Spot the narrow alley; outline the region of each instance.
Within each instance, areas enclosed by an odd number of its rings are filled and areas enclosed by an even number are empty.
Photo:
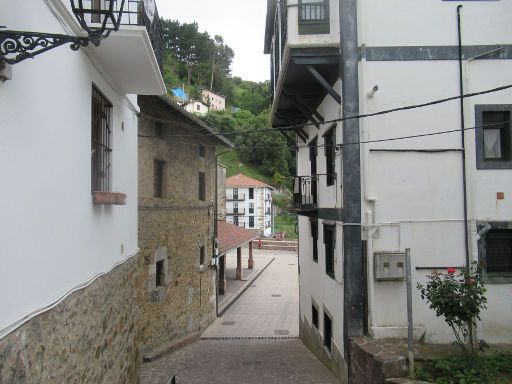
[[[143,364],[141,372],[141,384],[166,384],[171,376],[175,374],[177,383],[313,383],[336,383],[336,379],[331,373],[303,344],[298,338],[299,328],[298,318],[299,304],[298,278],[297,273],[298,258],[295,252],[255,250],[254,255],[256,266],[255,274],[262,273],[253,281],[249,275],[247,290],[203,333],[200,340],[153,362]]]

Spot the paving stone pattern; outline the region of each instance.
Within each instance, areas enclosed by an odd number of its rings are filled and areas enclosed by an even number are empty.
[[[338,382],[326,367],[297,339],[291,340],[201,340],[155,362],[144,364],[141,376],[141,384],[166,384],[170,377],[175,373],[177,384],[213,384],[217,383],[228,384],[254,384],[258,383],[279,384],[333,384]]]

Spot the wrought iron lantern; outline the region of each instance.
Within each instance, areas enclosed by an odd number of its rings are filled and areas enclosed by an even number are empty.
[[[88,34],[88,37],[83,37],[58,34],[52,34],[36,32],[18,31],[0,29],[0,62],[5,62],[9,64],[15,64],[62,45],[69,44],[71,49],[75,51],[82,47],[88,46],[91,42],[94,46],[99,46],[102,40],[108,37],[113,30],[117,31],[120,25],[125,4],[125,0],[70,0],[71,4],[72,10],[80,25]]]

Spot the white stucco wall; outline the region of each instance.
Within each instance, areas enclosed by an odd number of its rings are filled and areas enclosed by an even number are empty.
[[[204,115],[208,113],[209,109],[208,106],[198,101],[195,101],[185,104],[184,108],[187,112],[200,115]]]
[[[373,252],[411,249],[414,288],[417,281],[424,282],[430,270],[416,270],[415,267],[436,266],[460,266],[465,264],[461,161],[461,152],[429,153],[369,152],[373,149],[461,149],[459,132],[435,136],[363,145],[363,219],[368,218],[367,212],[371,212],[376,224],[376,233],[369,248],[370,316],[373,332],[376,337],[405,336],[405,282],[375,282],[373,275]],[[364,62],[360,65],[361,85],[361,113],[373,112],[399,106],[421,103],[458,94],[458,65],[456,61],[417,61],[413,62]],[[475,130],[467,130],[466,135],[469,217],[471,224],[471,260],[479,260],[476,239],[476,220],[512,221],[512,209],[510,195],[503,201],[496,200],[496,192],[512,190],[512,170],[476,170]],[[428,133],[460,128],[459,104],[455,101],[436,106],[360,120],[362,137],[369,140]],[[487,284],[489,305],[477,330],[478,337],[494,343],[512,341],[512,328],[507,320],[512,314],[506,298],[512,296],[512,284],[491,285]],[[512,62],[489,60],[473,62],[465,66],[465,93],[480,91],[512,83]],[[420,298],[417,290],[413,288],[415,329],[418,337],[425,331],[427,341],[442,342],[452,340],[452,332]],[[512,104],[512,91],[503,92],[467,99],[465,103],[465,127],[475,127],[475,104]],[[365,95],[375,84],[380,88],[371,99]],[[429,74],[422,78],[418,73]]]
[[[0,205],[0,308],[0,336],[4,334],[7,328],[23,318],[52,304],[66,295],[69,291],[87,283],[99,274],[107,272],[116,264],[137,253],[137,120],[134,96],[125,97],[110,86],[108,76],[95,67],[84,51],[74,52],[64,46],[13,66],[13,79],[0,85],[0,167],[4,180]],[[113,103],[112,191],[127,193],[126,206],[100,206],[92,204],[91,191],[91,92],[93,84]],[[23,1],[14,8],[5,0],[1,0],[0,8],[5,24],[14,29],[67,33],[42,0]]]

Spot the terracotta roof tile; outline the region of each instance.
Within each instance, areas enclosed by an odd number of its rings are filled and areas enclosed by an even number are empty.
[[[255,230],[251,230],[245,229],[223,221],[217,221],[218,229],[219,251],[219,255],[222,255],[233,249],[234,249],[246,243],[259,237],[259,232]]]
[[[226,187],[259,187],[268,188],[275,189],[267,184],[263,182],[249,177],[243,174],[237,174],[226,179]]]

